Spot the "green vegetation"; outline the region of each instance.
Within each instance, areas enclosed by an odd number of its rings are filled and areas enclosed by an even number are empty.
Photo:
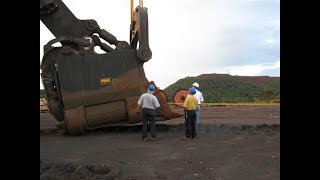
[[[168,96],[169,101],[172,102],[173,97],[175,92],[180,89],[189,89],[194,82],[198,82],[200,85],[200,90],[203,94],[205,102],[218,103],[241,103],[264,102],[269,102],[274,99],[280,96],[280,78],[276,79],[265,76],[260,77],[256,76],[253,78],[246,76],[233,76],[225,74],[213,74],[209,75],[202,75],[195,77],[188,77],[179,80],[175,83],[169,86],[164,90]],[[258,83],[254,81],[260,80]]]

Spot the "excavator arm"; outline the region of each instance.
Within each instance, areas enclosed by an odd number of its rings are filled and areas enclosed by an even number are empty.
[[[63,37],[71,42],[77,41],[81,42],[81,38],[83,42],[86,40],[81,37],[91,37],[94,41],[95,39],[95,44],[100,46],[101,49],[107,51],[105,52],[110,52],[114,50],[106,44],[101,42],[99,38],[95,35],[92,34],[96,33],[103,39],[112,45],[116,45],[116,49],[128,49],[130,48],[128,43],[124,41],[118,41],[117,38],[107,31],[103,29],[101,29],[96,21],[91,19],[89,20],[81,20],[77,19],[74,15],[64,3],[60,0],[40,0],[40,20],[42,21],[55,37]],[[66,41],[63,43],[67,43]]]
[[[58,122],[56,126],[63,129],[67,132],[74,135],[79,135],[84,133],[88,130],[112,125],[129,124],[141,122],[141,117],[136,113],[137,101],[141,94],[147,91],[147,86],[151,84],[155,84],[153,81],[149,82],[144,74],[143,64],[152,58],[152,54],[148,41],[148,20],[147,9],[141,3],[131,14],[130,37],[130,44],[124,41],[120,41],[108,31],[101,29],[96,21],[91,19],[87,20],[79,20],[74,15],[61,0],[40,0],[40,19],[56,38],[44,45],[44,55],[41,64],[41,76],[48,103],[49,111],[55,118]],[[181,116],[183,115],[173,112],[167,103],[167,97],[163,90],[156,88],[154,93],[157,97],[161,105],[157,112],[157,120],[166,120]],[[106,53],[99,54],[94,51],[94,46],[99,46]],[[61,47],[51,46],[57,42],[61,43]],[[100,39],[106,40],[110,45],[103,43]],[[115,48],[110,47],[115,44]]]
[[[96,45],[100,46],[101,49],[107,52],[111,52],[115,50],[106,44],[101,42],[100,37],[112,45],[115,45],[117,50],[128,49],[132,48],[133,49],[137,49],[137,44],[139,41],[139,47],[137,55],[141,60],[145,62],[151,59],[152,55],[151,50],[149,46],[148,35],[148,19],[147,8],[138,6],[132,14],[132,18],[130,28],[130,45],[124,41],[118,41],[116,37],[107,31],[103,29],[101,29],[96,21],[92,19],[88,20],[81,20],[77,19],[74,15],[64,3],[60,0],[40,0],[40,20],[42,21],[55,37],[63,37],[71,42],[75,42],[76,41],[81,42],[81,37],[91,37]],[[82,44],[85,44],[85,38],[82,42]],[[95,33],[100,36],[92,35]],[[134,3],[131,1],[132,5]]]

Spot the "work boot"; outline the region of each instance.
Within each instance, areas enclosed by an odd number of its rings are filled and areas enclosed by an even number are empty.
[[[150,139],[153,141],[154,141],[158,140],[155,138]]]
[[[189,137],[183,137],[180,139],[185,140],[191,140],[191,138]]]
[[[141,139],[145,142],[147,141],[147,138],[145,138]]]

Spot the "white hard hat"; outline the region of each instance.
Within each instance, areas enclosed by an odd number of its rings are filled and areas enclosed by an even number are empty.
[[[199,84],[196,82],[192,84],[193,86],[199,88]]]

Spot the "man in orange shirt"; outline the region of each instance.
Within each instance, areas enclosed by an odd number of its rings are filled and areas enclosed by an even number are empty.
[[[185,100],[183,106],[186,113],[186,124],[185,122],[186,128],[186,137],[182,139],[194,139],[196,136],[196,123],[195,125],[196,117],[196,109],[198,104],[198,100],[197,99],[194,95],[196,93],[196,89],[193,87],[189,89],[189,94]]]

